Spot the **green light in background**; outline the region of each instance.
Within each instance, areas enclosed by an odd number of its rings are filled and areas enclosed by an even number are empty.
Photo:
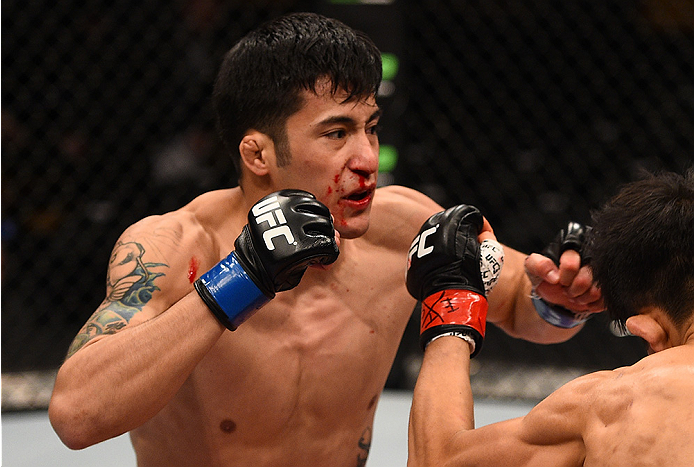
[[[379,153],[379,172],[384,173],[390,172],[395,169],[398,159],[398,152],[395,146],[391,145],[381,145]]]
[[[383,80],[393,80],[397,74],[399,66],[399,61],[396,55],[391,53],[384,53],[381,55],[382,63],[382,68]]]

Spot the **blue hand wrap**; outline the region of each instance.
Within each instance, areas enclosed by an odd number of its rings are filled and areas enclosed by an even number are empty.
[[[238,261],[234,251],[199,278],[195,283],[194,287],[205,303],[220,321],[229,329],[233,331],[256,311],[270,300],[255,284]]]
[[[539,316],[549,323],[557,327],[564,328],[572,328],[584,323],[591,317],[591,313],[586,313],[578,314],[558,305],[550,304],[543,299],[533,294],[532,301],[534,306]]]

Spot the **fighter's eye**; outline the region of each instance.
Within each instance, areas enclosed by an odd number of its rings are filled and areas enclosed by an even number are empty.
[[[376,135],[380,132],[381,128],[381,125],[377,124],[367,128],[367,133],[371,134],[372,135]]]
[[[335,130],[330,132],[325,135],[328,137],[334,139],[340,139],[344,138],[347,134],[345,130],[341,129],[337,130]]]

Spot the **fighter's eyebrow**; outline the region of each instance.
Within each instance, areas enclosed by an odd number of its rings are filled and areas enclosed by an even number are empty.
[[[357,125],[357,121],[353,118],[348,116],[342,115],[338,115],[334,116],[328,117],[317,124],[323,126],[328,126],[334,124],[341,124],[355,126]],[[379,118],[382,114],[382,110],[379,108],[371,114],[367,121],[369,123]]]

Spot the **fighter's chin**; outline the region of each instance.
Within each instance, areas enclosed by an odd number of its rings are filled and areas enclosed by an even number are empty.
[[[341,239],[351,239],[358,238],[364,235],[367,231],[369,227],[369,222],[367,219],[366,221],[356,222],[350,222],[336,223],[335,228],[339,233]]]

